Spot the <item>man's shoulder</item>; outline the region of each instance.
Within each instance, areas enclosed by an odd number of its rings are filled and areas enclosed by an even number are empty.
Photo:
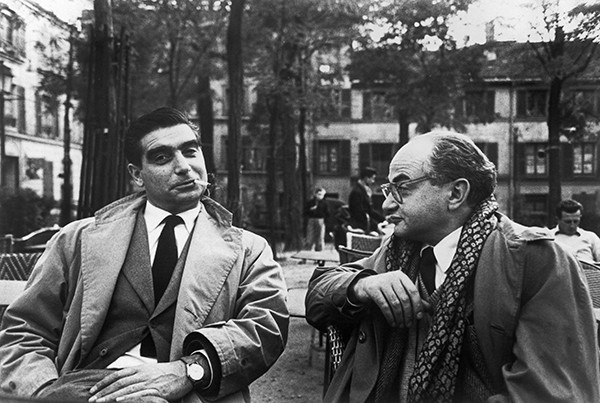
[[[528,226],[515,222],[503,214],[497,212],[498,224],[498,230],[509,243],[526,243],[542,241],[552,241],[555,237],[552,230],[544,227]]]

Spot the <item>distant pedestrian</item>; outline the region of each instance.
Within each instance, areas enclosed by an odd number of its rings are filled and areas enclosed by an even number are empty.
[[[600,238],[593,232],[585,230],[579,227],[583,211],[583,207],[581,203],[571,199],[567,199],[560,202],[556,209],[556,217],[558,221],[558,225],[553,230],[556,242],[574,254],[580,260],[593,263],[600,262]]]
[[[369,187],[375,183],[377,172],[373,167],[366,167],[361,170],[359,178],[350,193],[348,203],[350,215],[350,226],[355,229],[361,229],[367,234],[373,231],[377,231],[377,224],[383,221],[384,217],[372,209],[372,189]]]
[[[314,195],[307,203],[305,207],[305,215],[307,219],[307,232],[305,246],[307,249],[312,250],[313,246],[315,251],[319,251],[323,250],[325,239],[325,220],[328,214],[328,209],[326,201],[324,199],[326,192],[325,188],[319,187],[315,189]]]

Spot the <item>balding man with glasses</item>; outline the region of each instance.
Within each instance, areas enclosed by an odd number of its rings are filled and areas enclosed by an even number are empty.
[[[389,166],[389,182],[381,187],[385,197],[383,207],[387,221],[395,225],[393,233],[373,256],[333,269],[317,269],[310,282],[306,302],[307,320],[319,330],[334,325],[351,330],[340,366],[327,389],[325,402],[439,402],[460,401],[587,402],[600,401],[598,351],[592,305],[581,269],[576,259],[556,245],[548,231],[520,226],[500,213],[493,194],[496,184],[496,168],[468,137],[453,132],[432,132],[414,138],[397,152]]]

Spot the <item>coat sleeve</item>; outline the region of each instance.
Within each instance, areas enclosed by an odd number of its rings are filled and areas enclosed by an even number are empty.
[[[216,371],[221,375],[208,390],[200,393],[206,398],[217,399],[245,388],[269,369],[283,352],[287,339],[289,316],[286,300],[287,292],[281,267],[273,258],[271,250],[265,239],[244,231],[244,254],[239,284],[229,319],[210,324],[189,334],[184,340],[183,353],[188,354],[202,347],[218,356],[220,367]]]
[[[597,328],[593,312],[592,304],[582,270],[574,257],[564,252],[552,242],[534,242],[527,247],[521,308],[516,325],[513,349],[514,361],[503,366],[502,371],[509,397],[511,402],[593,402],[600,401],[599,384],[600,386]]]
[[[356,325],[369,307],[353,305],[348,299],[348,288],[362,277],[376,274],[375,263],[381,257],[377,254],[357,261],[337,267],[325,267],[317,268],[310,279],[305,303],[306,309],[306,318],[309,324],[323,332],[329,325],[335,325],[344,328]]]
[[[0,388],[2,392],[22,396],[31,396],[40,388],[58,377],[56,358],[63,320],[69,301],[67,286],[71,280],[68,274],[68,265],[63,251],[65,246],[70,243],[70,236],[64,230],[55,235],[38,261],[28,281],[25,291],[9,306],[4,315],[0,335]]]

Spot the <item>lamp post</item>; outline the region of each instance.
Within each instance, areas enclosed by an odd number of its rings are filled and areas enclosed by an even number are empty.
[[[0,93],[0,189],[6,185],[5,159],[6,161],[6,143],[5,120],[5,94],[6,94],[11,92],[13,75],[11,70],[9,67],[5,66],[3,61],[0,61],[0,86],[1,84]]]

